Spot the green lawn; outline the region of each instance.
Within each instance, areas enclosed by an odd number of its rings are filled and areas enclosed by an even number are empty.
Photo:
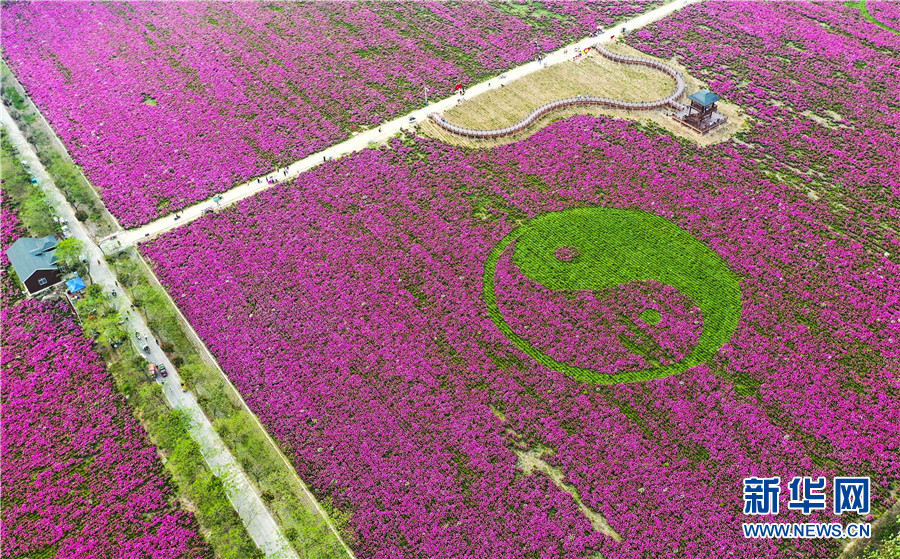
[[[546,213],[532,219],[508,234],[493,248],[485,264],[483,296],[491,317],[497,326],[515,346],[548,368],[585,382],[608,384],[664,378],[707,361],[731,338],[741,315],[741,295],[738,279],[719,256],[677,225],[659,216],[639,211],[589,207]],[[525,276],[552,290],[600,290],[635,281],[656,281],[675,288],[694,302],[702,312],[704,324],[697,346],[679,362],[644,370],[608,375],[558,362],[515,333],[506,322],[497,305],[494,281],[497,265],[501,256],[510,245],[514,246],[513,261]],[[578,256],[564,260],[556,257],[556,251],[563,247],[574,247]],[[648,319],[659,319],[648,314]]]
[[[6,201],[16,212],[18,217],[29,235],[40,237],[58,233],[59,229],[53,218],[53,213],[48,204],[43,193],[36,185],[31,182],[31,177],[16,155],[12,144],[8,139],[6,130],[1,130],[0,135],[0,168],[3,181],[2,188],[7,196]]]
[[[900,31],[880,22],[873,17],[868,10],[866,4],[866,0],[859,0],[858,2],[848,1],[844,2],[844,5],[850,7],[859,9],[862,15],[865,19],[878,26],[894,33],[900,34]]]

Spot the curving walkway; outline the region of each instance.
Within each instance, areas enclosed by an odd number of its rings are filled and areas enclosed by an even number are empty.
[[[432,100],[429,105],[384,123],[381,127],[368,130],[289,165],[285,171],[279,170],[237,186],[222,193],[218,203],[207,201],[197,203],[178,212],[180,218],[176,221],[171,214],[139,227],[125,231],[119,231],[100,240],[101,247],[109,254],[114,253],[150,239],[160,234],[186,225],[202,217],[207,209],[212,207],[225,208],[276,185],[294,180],[302,173],[321,164],[329,157],[338,158],[359,150],[366,149],[371,142],[383,142],[405,129],[412,127],[414,120],[427,118],[428,114],[436,110],[445,111],[457,105],[458,94],[442,100]],[[599,37],[587,37],[547,54],[542,62],[532,61],[504,72],[509,82],[538,71],[546,65],[552,65],[572,60],[567,51],[593,47],[598,42],[611,40],[623,26],[632,31],[661,20],[670,14],[702,0],[674,0],[656,7],[629,20],[618,23]],[[498,80],[498,75],[466,88],[466,97],[470,99],[490,89],[490,82]]]
[[[483,130],[467,128],[453,124],[436,112],[432,112],[429,116],[438,126],[452,133],[466,137],[487,139],[512,135],[520,132],[548,113],[569,107],[594,105],[629,110],[647,110],[660,108],[667,105],[679,110],[685,107],[677,101],[685,91],[685,81],[682,74],[667,64],[647,58],[641,58],[618,54],[608,50],[599,43],[591,46],[602,56],[619,63],[641,65],[656,69],[668,74],[676,81],[676,87],[672,94],[662,99],[646,102],[630,102],[594,96],[580,96],[558,100],[542,105],[534,110],[522,120],[510,126],[498,129]]]

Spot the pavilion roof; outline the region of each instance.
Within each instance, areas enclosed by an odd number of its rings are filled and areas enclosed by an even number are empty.
[[[705,107],[721,99],[719,96],[707,89],[703,89],[689,96],[689,100],[690,99],[696,102]]]

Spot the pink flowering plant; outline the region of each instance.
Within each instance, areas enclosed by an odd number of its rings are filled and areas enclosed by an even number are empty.
[[[839,214],[793,185],[771,181],[747,153],[730,143],[703,149],[631,123],[604,118],[574,117],[545,128],[524,142],[485,151],[466,150],[410,136],[323,166],[221,213],[172,231],[142,246],[159,276],[253,409],[288,452],[317,495],[350,513],[359,557],[427,556],[581,557],[597,551],[610,558],[735,556],[770,557],[787,545],[798,557],[834,557],[837,545],[824,540],[771,541],[743,539],[741,480],[751,475],[871,475],[875,511],[885,510],[900,469],[898,266],[882,253],[898,244],[889,232],[867,239],[864,216]],[[580,207],[626,208],[667,219],[716,253],[740,280],[741,315],[732,337],[707,362],[661,380],[606,385],[581,382],[542,364],[517,348],[492,320],[483,296],[485,262],[500,240],[535,216]],[[600,292],[556,292],[541,287],[517,270],[512,244],[498,263],[496,283],[499,308],[512,329],[561,361],[596,368],[599,374],[682,359],[706,325],[696,303],[664,284],[638,281]],[[524,474],[515,451],[539,451],[591,509],[602,514],[622,538],[621,543],[595,530],[571,497],[541,473]],[[833,521],[826,511],[804,516],[783,506],[779,521]]]
[[[327,147],[355,132],[424,105],[426,88],[431,99],[449,96],[457,83],[467,84],[536,58],[540,54],[647,8],[651,0],[633,0],[626,2],[543,2],[538,5],[470,1],[463,5],[440,2],[344,2],[266,3],[176,2],[86,3],[55,1],[5,4],[2,14],[2,55],[123,226],[137,226]]]
[[[46,303],[30,299],[2,309],[2,399],[3,415],[0,460],[3,469],[2,534],[4,557],[106,558],[204,558],[212,556],[192,515],[173,506],[173,493],[156,451],[114,387],[102,363],[64,303]]]
[[[4,191],[0,189],[0,295],[5,303],[19,295],[22,287],[12,278],[10,264],[6,251],[23,233],[21,223],[16,213],[9,205],[9,198]]]
[[[890,27],[900,33],[900,4],[894,1],[888,0],[875,0],[866,2],[866,7],[872,17],[881,23]]]

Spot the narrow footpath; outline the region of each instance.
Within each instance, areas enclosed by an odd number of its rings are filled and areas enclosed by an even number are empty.
[[[142,352],[151,362],[164,364],[169,372],[168,378],[162,379],[164,397],[173,409],[184,411],[191,420],[188,429],[192,438],[199,446],[206,462],[214,474],[221,478],[229,499],[245,525],[248,533],[267,558],[288,559],[299,558],[267,509],[245,474],[203,413],[192,393],[181,391],[181,379],[176,369],[156,343],[148,326],[139,314],[131,310],[131,301],[118,285],[115,274],[105,261],[104,254],[75,215],[75,211],[55,184],[5,107],[0,104],[0,119],[25,166],[37,180],[37,184],[46,195],[48,202],[62,219],[67,220],[72,236],[83,242],[92,280],[103,287],[105,291],[118,293],[113,302],[127,322],[127,330],[132,333],[138,332],[150,348],[149,354]],[[134,334],[129,338],[134,342]]]
[[[284,182],[297,178],[300,174],[321,164],[327,159],[340,157],[367,148],[371,142],[379,143],[427,118],[430,113],[444,111],[454,107],[462,96],[453,95],[382,124],[298,161],[288,166],[285,173],[282,168],[221,193],[218,202],[205,201],[195,204],[177,212],[180,217],[176,220],[174,214],[167,215],[145,225],[108,236],[100,241],[100,246],[108,253],[114,253],[191,222],[201,217],[207,209],[223,208]],[[702,0],[675,0],[621,23],[617,23],[599,36],[589,36],[546,55],[541,61],[532,61],[466,88],[465,99],[470,99],[490,89],[491,84],[507,83],[535,72],[542,68],[569,60],[576,51],[591,47],[596,44],[612,41],[614,36],[621,36],[623,27],[630,32],[657,21],[686,6]]]

